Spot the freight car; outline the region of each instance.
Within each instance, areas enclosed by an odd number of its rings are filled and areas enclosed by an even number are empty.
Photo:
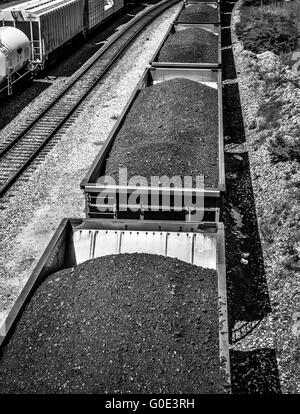
[[[190,68],[194,67],[221,68],[221,32],[220,25],[213,25],[201,23],[197,24],[189,24],[173,23],[166,34],[154,55],[150,61],[150,65],[154,67],[183,67]],[[205,57],[208,55],[213,56],[213,59]],[[168,59],[164,58],[167,55],[171,57]],[[162,58],[163,51],[164,53]]]
[[[151,219],[195,220],[195,214],[199,216],[203,213],[203,220],[210,221],[218,221],[222,195],[225,188],[224,154],[223,143],[222,98],[221,71],[217,69],[191,68],[147,68],[116,124],[96,158],[81,185],[85,193],[87,216],[92,218],[107,217]],[[120,182],[114,185],[101,179],[106,175],[107,160],[134,103],[142,90],[169,80],[179,79],[185,79],[206,85],[216,93],[215,112],[216,116],[213,121],[215,125],[214,146],[215,150],[212,155],[208,151],[198,155],[206,159],[211,158],[214,179],[208,177],[209,185],[202,188],[177,188],[165,188],[160,183],[155,186],[151,185],[136,187],[136,185],[131,185],[129,181],[124,184]],[[136,200],[137,204],[133,205],[131,201],[137,192],[141,195]],[[199,116],[195,118],[195,129],[200,130],[198,125],[200,121]],[[161,119],[162,138],[164,127],[164,120]],[[173,113],[172,117],[180,116],[180,114]],[[124,148],[126,159],[130,160]],[[182,207],[177,209],[176,201]],[[185,158],[179,152],[178,157]],[[195,206],[191,206],[193,199]],[[157,151],[153,145],[153,151]],[[175,145],[174,141],[170,146]],[[149,125],[149,130],[153,129]]]
[[[6,8],[6,7],[10,7],[21,3],[24,3],[24,0],[2,0],[0,4],[0,10]]]
[[[203,23],[212,27],[216,25],[220,25],[221,18],[220,17],[220,10],[219,3],[215,2],[194,2],[183,2],[182,6],[179,11],[173,23],[192,23],[199,24]]]
[[[187,327],[180,325],[183,319],[182,310],[187,304],[183,299],[200,301],[207,296],[208,292],[201,289],[201,279],[188,288],[190,274],[178,274],[179,280],[175,282],[173,273],[170,281],[166,281],[166,290],[169,283],[175,283],[175,291],[165,298],[158,318],[168,324],[167,308],[173,303],[179,313],[178,319],[171,328],[176,337],[178,329],[190,329],[195,339],[202,333],[203,343],[192,343],[190,335],[171,339],[169,343],[172,349],[177,349],[178,356],[188,365],[195,360],[190,377],[195,378],[195,389],[214,389],[210,376],[213,370],[222,381],[223,392],[230,392],[230,375],[225,264],[224,245],[224,231],[222,223],[188,223],[105,220],[64,219],[61,223],[0,330],[0,366],[7,365],[11,375],[3,374],[1,389],[11,380],[7,387],[13,385],[15,392],[21,384],[22,392],[34,392],[41,380],[44,389],[48,381],[45,377],[48,367],[57,366],[56,377],[51,389],[43,392],[55,392],[58,383],[75,381],[79,387],[76,392],[110,392],[114,392],[110,381],[99,382],[99,374],[96,369],[95,383],[88,377],[88,384],[83,384],[84,374],[93,360],[92,366],[97,366],[104,370],[103,378],[114,378],[115,369],[121,375],[117,378],[118,386],[124,390],[124,385],[129,384],[132,392],[157,392],[162,387],[165,391],[181,392],[180,388],[174,390],[172,379],[177,386],[183,371],[172,374],[173,367],[160,361],[158,363],[169,376],[169,383],[164,382],[164,373],[160,373],[159,378],[151,379],[151,370],[144,369],[142,377],[147,381],[134,382],[139,369],[137,354],[134,362],[129,365],[130,376],[126,371],[122,355],[126,358],[134,343],[131,330],[136,330],[135,339],[149,326],[154,323],[152,335],[156,334],[156,320],[137,325],[143,313],[146,320],[150,292],[142,290],[142,296],[146,299],[137,316],[128,303],[133,292],[126,284],[117,295],[124,298],[129,325],[126,343],[126,335],[118,340],[118,330],[113,332],[117,355],[113,354],[114,347],[105,347],[105,343],[110,343],[107,325],[102,326],[105,333],[100,339],[94,338],[95,332],[86,335],[84,331],[96,321],[99,330],[99,320],[108,323],[106,312],[97,315],[96,308],[90,306],[94,293],[90,285],[84,286],[80,300],[85,296],[87,306],[94,310],[91,317],[79,311],[79,319],[74,327],[76,335],[70,339],[76,343],[69,348],[67,336],[56,337],[53,347],[50,342],[51,353],[45,352],[47,362],[39,376],[34,376],[26,382],[21,360],[26,352],[36,348],[37,338],[42,337],[39,352],[44,352],[46,339],[41,328],[47,324],[45,312],[41,310],[41,317],[38,321],[41,331],[33,329],[23,331],[22,351],[12,365],[9,359],[17,335],[20,341],[20,332],[18,322],[22,325],[22,317],[39,286],[47,284],[48,276],[62,269],[73,268],[77,273],[76,266],[92,259],[118,254],[118,264],[127,259],[125,254],[135,254],[137,258],[140,254],[157,255],[155,260],[161,262],[162,257],[179,259],[183,263],[192,264],[195,273],[198,265],[213,272],[206,271],[213,280],[207,281],[215,286],[213,297],[209,295],[210,303],[204,302],[205,310],[196,308]],[[114,307],[114,297],[118,288],[104,273],[102,282],[113,297],[108,307]],[[141,341],[139,351],[144,364],[158,368],[155,360],[147,361],[146,348],[147,343],[145,337]],[[51,280],[68,287],[72,307],[73,282],[67,284],[62,280],[63,274],[54,275]],[[65,364],[60,364],[59,348],[62,344],[66,348],[63,356],[71,358],[70,370],[65,370]],[[65,321],[60,319],[56,332],[62,335],[65,329],[73,326],[67,314]],[[165,353],[167,359],[171,351],[163,351],[170,333],[166,331],[162,342],[157,350],[158,354]],[[101,365],[104,354],[108,352],[112,357],[111,364]],[[96,349],[92,346],[90,359],[84,341],[96,343]],[[206,325],[204,321],[214,319],[213,332]],[[176,293],[176,285],[182,285],[186,294]],[[74,364],[75,359],[85,369],[76,371]],[[124,315],[113,314],[113,323]],[[181,346],[182,341],[187,341],[188,345],[182,352]],[[208,349],[213,349],[213,355],[207,357]],[[56,297],[53,297],[54,308],[58,305]],[[207,373],[198,368],[206,365]],[[188,302],[189,310],[195,302]],[[143,282],[147,284],[146,275],[143,275]],[[78,274],[74,281],[74,287],[78,280]],[[39,295],[39,300],[43,303],[43,296]],[[158,304],[154,303],[153,309],[157,309]],[[75,310],[69,309],[73,317]],[[50,295],[44,298],[48,303]],[[73,349],[79,349],[80,356]],[[213,341],[208,348],[208,340]],[[179,262],[171,262],[178,266]],[[29,341],[30,349],[26,345]],[[182,382],[183,387],[188,385]]]
[[[14,83],[28,75],[29,71],[30,58],[31,54],[31,47],[28,37],[20,30],[13,27],[0,27],[0,93],[1,91],[1,84],[6,83],[6,86],[8,94],[12,94],[12,88]]]
[[[220,370],[224,378],[225,392],[230,392],[230,368],[227,307],[224,228],[219,221],[219,205],[222,193],[225,189],[223,139],[221,70],[216,68],[186,67],[168,67],[151,67],[146,69],[142,78],[98,156],[95,160],[82,184],[85,193],[87,219],[64,219],[57,230],[0,330],[0,358],[10,358],[5,348],[13,344],[15,335],[26,311],[26,307],[35,297],[35,292],[52,275],[52,281],[63,276],[63,272],[57,276],[52,273],[70,268],[69,276],[80,263],[87,263],[96,258],[117,255],[121,264],[126,254],[142,255],[146,254],[175,258],[183,262],[215,271],[217,290],[211,304],[219,318],[213,337],[218,336],[217,346],[219,351]],[[217,167],[213,173],[216,187],[199,189],[204,199],[204,220],[200,222],[191,217],[188,205],[178,212],[164,204],[163,187],[155,188],[159,196],[155,200],[159,207],[169,207],[169,212],[150,212],[153,205],[151,197],[145,204],[140,203],[137,214],[122,213],[121,203],[130,208],[129,198],[122,199],[122,189],[126,194],[135,188],[107,185],[100,180],[106,169],[107,159],[133,105],[142,92],[152,87],[178,78],[187,82],[204,85],[203,90],[214,90],[213,95],[217,97],[214,110],[217,133],[214,137],[217,150],[214,161]],[[131,339],[127,344],[122,337],[122,344],[117,343],[117,358],[109,362],[115,363],[120,376],[116,379],[121,383],[128,381],[128,375],[124,375],[122,345],[128,350],[131,346]],[[75,344],[80,351],[79,362],[84,364],[86,356],[80,346],[87,337],[84,326],[93,323],[82,314],[82,321],[76,327],[84,335],[76,336]],[[203,315],[195,313],[187,326],[179,326],[184,331],[191,328],[198,332],[202,329]],[[101,192],[110,193],[118,195],[112,200],[106,199],[104,205],[98,205],[98,196]],[[203,354],[198,343],[196,358],[202,359],[207,351],[207,343],[212,340],[208,336],[203,343]],[[112,285],[110,280],[104,276],[105,281],[101,280],[109,289],[114,300],[118,286]],[[182,356],[190,362],[196,356],[189,353],[190,348],[185,348]],[[89,305],[89,296],[94,294],[88,284],[83,288]],[[25,339],[27,343],[43,334],[34,328],[32,337]],[[183,272],[180,276],[183,280],[182,285],[188,284],[190,274]],[[181,340],[181,332],[175,332],[172,346]],[[206,296],[199,285],[192,296]],[[74,377],[81,376],[80,367],[71,367]],[[207,381],[205,372],[198,372],[199,383]],[[182,190],[174,187],[171,189],[173,201],[178,192],[182,195]],[[130,314],[130,302],[125,312],[139,326],[134,315]],[[183,298],[174,291],[175,300],[179,307]],[[61,339],[57,338],[53,347],[54,355]],[[209,373],[216,368],[207,360]],[[137,142],[139,136],[133,134],[130,139]],[[131,392],[141,392],[141,388],[131,388]],[[67,326],[70,321],[62,320],[62,326]],[[163,96],[161,101],[157,102],[158,106],[165,104]],[[149,188],[140,188],[141,192],[145,191],[149,195]],[[118,307],[115,320],[119,318],[120,309]],[[106,343],[105,334],[101,339],[101,343]],[[144,305],[142,313],[146,313],[148,308]],[[109,207],[104,213],[101,207]],[[113,391],[108,388],[104,385],[106,392]],[[187,103],[186,110],[193,106]],[[135,367],[130,366],[135,376]],[[112,363],[107,370],[114,369]],[[149,292],[142,292],[149,298]],[[79,392],[85,390],[83,384]],[[74,349],[70,348],[71,358]],[[174,162],[174,171],[178,166]],[[99,318],[94,313],[92,318]],[[145,352],[142,345],[140,352]],[[99,352],[107,352],[101,348]],[[5,366],[11,366],[8,361]],[[39,379],[44,381],[44,375]],[[29,382],[25,387],[30,388]],[[155,384],[159,383],[156,377]],[[42,321],[40,326],[46,324]],[[161,372],[159,378],[163,378]],[[61,332],[59,325],[57,329]]]
[[[30,44],[30,56],[23,63],[23,73],[31,74],[44,68],[50,58],[59,49],[78,36],[85,36],[100,25],[109,19],[124,11],[125,7],[129,5],[129,0],[32,0],[27,2],[19,3],[6,7],[0,10],[0,26],[13,28],[22,31],[24,35],[25,42]],[[19,32],[12,30],[0,33],[1,54],[2,66],[6,68],[1,71],[6,74],[0,77],[0,92],[6,92],[9,96],[12,92],[12,85],[20,78],[19,67],[11,63],[19,48],[19,44],[9,39],[11,45],[8,53],[5,52],[5,44],[7,37],[20,38]],[[1,40],[5,32],[5,42]]]

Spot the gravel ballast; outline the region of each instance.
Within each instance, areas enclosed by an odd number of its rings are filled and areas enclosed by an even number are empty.
[[[166,175],[170,178],[176,175],[181,177],[203,175],[205,180],[205,187],[218,187],[218,95],[217,90],[197,82],[182,78],[174,78],[174,79],[160,83],[142,90],[131,108],[119,133],[115,140],[107,161],[105,174],[112,176],[118,181],[119,168],[127,168],[128,178],[137,175],[145,176],[149,183],[150,177],[154,175]]]
[[[219,358],[217,291],[217,275],[214,270],[201,268],[175,259],[146,254],[123,254],[108,256],[88,261],[76,267],[52,274],[40,286],[27,306],[11,339],[4,350],[0,363],[0,393],[131,393],[223,393],[223,381],[220,369]]]
[[[241,132],[238,136],[241,145],[234,144],[234,152],[238,151],[249,163],[248,168],[244,166],[240,171],[247,171],[244,178],[240,172],[236,185],[238,191],[235,196],[242,215],[243,228],[247,227],[247,235],[250,239],[247,248],[250,253],[250,278],[254,279],[258,273],[256,263],[260,260],[258,246],[262,251],[262,275],[265,281],[267,297],[271,306],[266,309],[261,293],[262,288],[258,283],[253,287],[252,306],[255,304],[254,312],[247,308],[243,311],[244,317],[239,319],[241,324],[254,313],[263,311],[263,318],[255,329],[231,348],[231,357],[233,392],[237,393],[284,394],[300,394],[299,367],[299,319],[300,299],[299,290],[299,260],[291,264],[285,262],[289,254],[295,254],[291,247],[296,246],[299,255],[299,236],[297,245],[293,237],[299,226],[299,190],[300,174],[298,161],[272,162],[268,148],[269,141],[276,132],[284,138],[288,136],[292,127],[296,128],[299,123],[299,113],[300,91],[296,77],[284,62],[278,63],[279,57],[270,52],[258,56],[245,49],[239,40],[235,29],[241,21],[241,13],[249,13],[243,1],[238,1],[233,10],[231,24],[232,48],[237,76],[239,97],[243,115],[244,140]],[[282,104],[281,110],[272,114],[279,125],[275,128],[270,121],[264,125],[260,105],[267,102],[265,92],[269,94],[270,103],[280,100]],[[253,247],[252,234],[249,230],[251,221],[258,227],[259,245]],[[254,214],[247,206],[251,205],[251,196],[255,205]],[[225,232],[233,234],[237,229],[227,228],[225,222]],[[274,90],[274,77],[278,86]],[[227,186],[227,194],[231,186],[230,181]],[[260,300],[254,301],[255,293]],[[231,177],[232,184],[236,178]],[[232,115],[231,124],[235,121]],[[227,258],[227,270],[229,265]]]
[[[186,29],[175,33],[168,37],[161,50],[158,57],[158,62],[172,62],[201,63],[205,62],[216,63],[218,62],[218,39],[216,35],[203,29],[196,29]]]
[[[205,4],[195,4],[184,8],[178,17],[177,21],[180,23],[214,23],[218,22],[219,18],[218,17],[218,13],[217,9]]]

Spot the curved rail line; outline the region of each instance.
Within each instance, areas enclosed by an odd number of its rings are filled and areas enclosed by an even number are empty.
[[[139,16],[135,18],[112,39],[105,44],[83,68],[69,81],[64,89],[43,109],[41,113],[34,118],[24,129],[9,142],[0,146],[0,197],[2,197],[51,139],[60,129],[103,77],[106,73],[139,34],[143,31],[146,26],[168,8],[180,1],[178,0],[166,0],[151,7]]]

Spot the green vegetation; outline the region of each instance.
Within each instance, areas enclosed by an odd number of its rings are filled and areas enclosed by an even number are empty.
[[[300,77],[288,70],[279,62],[277,67],[268,71],[260,67],[258,62],[251,64],[251,74],[253,78],[260,81],[252,81],[251,87],[255,88],[258,104],[257,117],[248,128],[255,129],[255,138],[254,147],[256,150],[262,145],[266,145],[273,164],[282,161],[296,161],[300,162],[300,124],[299,120],[300,106]]]
[[[296,49],[298,34],[296,12],[298,4],[287,4],[279,2],[275,2],[255,0],[246,0],[244,8],[241,17],[241,21],[236,26],[236,32],[240,41],[242,41],[245,49],[257,54],[267,51],[271,51],[279,55],[283,53],[288,53]]]
[[[279,201],[274,206],[270,216],[264,219],[261,223],[260,227],[262,236],[265,243],[269,245],[273,244],[276,238],[275,235],[278,229],[282,227],[284,223],[287,229],[285,241],[281,246],[281,264],[288,270],[300,270],[300,257],[299,253],[300,233],[298,226],[300,218],[300,213],[297,208],[299,193],[295,192],[294,196],[289,195],[286,200]],[[282,232],[284,230],[278,230]]]
[[[292,129],[291,134],[282,135],[281,131],[276,131],[273,136],[269,143],[268,147],[271,158],[273,162],[285,161],[294,159],[300,162],[300,128],[297,124],[293,130]]]
[[[254,152],[264,147],[260,154],[268,153],[270,162],[270,168],[278,172],[278,179],[281,180],[280,194],[274,196],[272,210],[264,211],[260,224],[260,231],[265,244],[271,249],[275,247],[279,248],[280,262],[286,272],[300,271],[300,233],[299,229],[300,213],[299,207],[300,193],[299,167],[300,159],[300,72],[296,73],[291,69],[296,60],[292,60],[293,52],[297,50],[298,33],[297,22],[297,16],[300,23],[300,1],[278,2],[267,0],[244,0],[244,6],[241,10],[241,21],[236,26],[237,35],[245,50],[248,50],[249,62],[248,70],[249,86],[255,93],[257,111],[254,118],[248,128],[252,131],[251,135]],[[259,56],[253,55],[265,52],[272,52]],[[283,170],[284,174],[279,173]]]

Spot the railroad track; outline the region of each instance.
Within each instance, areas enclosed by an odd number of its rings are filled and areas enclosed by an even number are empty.
[[[143,31],[146,26],[168,8],[180,1],[178,0],[166,0],[152,7],[139,16],[135,18],[114,37],[102,47],[86,65],[69,81],[61,92],[53,99],[46,106],[22,131],[0,145],[0,197],[2,197],[14,183],[18,178],[36,158],[44,147],[49,143],[54,136],[58,132],[79,106],[87,97],[93,89],[122,54],[139,34]]]

